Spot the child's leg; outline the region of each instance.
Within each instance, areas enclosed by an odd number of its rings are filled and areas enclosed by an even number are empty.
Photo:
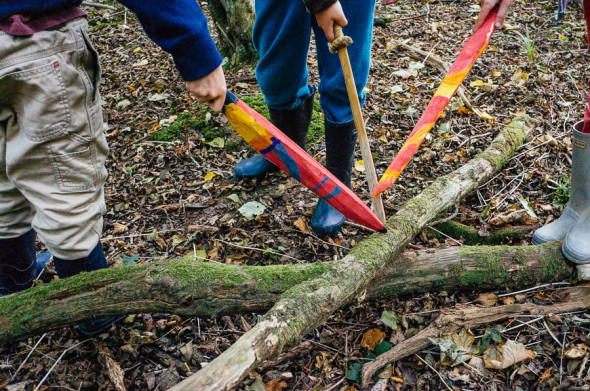
[[[311,28],[311,15],[307,13],[304,4],[301,0],[257,0],[255,4],[256,19],[254,27],[253,40],[260,57],[256,72],[259,85],[269,108],[270,121],[293,141],[304,148],[313,109],[313,89],[308,86],[307,55],[309,47]],[[277,167],[260,154],[239,162],[234,168],[234,176],[238,179],[264,177],[267,173],[278,171]]]
[[[260,57],[256,70],[258,82],[267,104],[270,108],[284,110],[292,109],[300,105],[312,93],[308,85],[307,55],[309,47],[311,30],[311,17],[301,0],[256,0],[255,5],[256,19],[253,32],[253,43]]]
[[[324,33],[317,25],[314,18],[313,27],[316,40],[318,59],[318,66],[321,80],[319,85],[320,99],[327,120],[333,123],[338,124],[350,122],[353,118],[338,54],[329,53],[328,43]],[[350,58],[357,89],[362,104],[364,104],[365,95],[363,91],[368,78],[370,63],[373,24],[375,0],[341,0],[342,7],[349,24],[343,29],[344,33],[353,39],[353,44],[347,48]]]
[[[312,23],[316,40],[318,59],[318,67],[321,80],[319,86],[321,104],[325,114],[326,168],[331,172],[347,186],[351,187],[351,174],[356,138],[356,133],[351,108],[338,54],[329,53],[328,43],[324,33],[313,19]],[[353,44],[347,48],[350,58],[359,98],[363,105],[365,96],[363,90],[366,84],[369,72],[374,8],[375,4],[374,0],[340,0],[349,24],[344,29],[344,33],[353,39]],[[314,232],[321,236],[332,236],[337,234],[346,219],[343,215],[324,201],[320,200],[312,215],[311,227]]]
[[[32,281],[36,276],[35,238],[35,233],[31,227],[34,211],[32,206],[7,176],[7,161],[6,157],[7,147],[6,130],[14,120],[13,111],[11,107],[5,103],[0,103],[0,295],[12,293],[29,287]],[[3,76],[2,70],[0,70],[0,91],[9,91],[10,83]],[[0,58],[2,58],[4,43],[9,35],[0,32]]]
[[[56,259],[75,260],[87,257],[96,247],[102,232],[103,214],[105,210],[103,185],[106,178],[105,162],[108,151],[102,125],[102,115],[97,87],[99,72],[96,54],[88,41],[86,20],[81,18],[70,22],[58,29],[39,32],[30,38],[4,37],[0,51],[5,54],[0,62],[3,91],[7,91],[7,103],[14,111],[6,121],[6,173],[10,181],[35,209],[36,212],[31,225]]]
[[[9,107],[0,107],[0,295],[12,293],[28,288],[36,277],[35,232],[30,228],[33,217],[33,209],[29,203],[10,181],[6,174],[6,157],[5,129],[2,125],[2,113],[7,114]],[[2,83],[0,79],[0,89],[2,89]]]

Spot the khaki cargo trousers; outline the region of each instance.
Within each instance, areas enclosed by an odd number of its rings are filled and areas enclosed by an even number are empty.
[[[97,54],[88,37],[88,26],[85,18],[77,18],[63,25],[25,37],[12,36],[0,31],[0,238],[13,238],[28,232],[32,227],[53,255],[63,259],[72,260],[86,257],[97,244],[101,235],[105,208],[103,187],[107,174],[105,165],[108,149],[104,134],[99,91],[100,71]]]

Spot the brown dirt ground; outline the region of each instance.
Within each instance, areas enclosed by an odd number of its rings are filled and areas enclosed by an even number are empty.
[[[234,163],[251,154],[221,117],[207,112],[187,95],[170,57],[148,40],[133,16],[111,1],[117,11],[88,8],[92,35],[100,54],[104,74],[101,89],[111,151],[108,163],[107,210],[103,243],[111,265],[177,257],[196,250],[213,261],[240,264],[288,263],[293,261],[314,262],[340,258],[370,233],[354,225],[347,225],[336,239],[322,240],[294,225],[301,218],[309,220],[316,197],[281,173],[256,182],[236,182],[231,174]],[[484,231],[515,225],[530,227],[530,231],[559,215],[565,187],[558,190],[548,180],[567,182],[571,153],[570,127],[582,117],[587,91],[587,44],[580,3],[571,4],[563,24],[555,25],[556,1],[518,1],[507,19],[508,27],[497,34],[464,83],[473,106],[495,117],[494,121],[482,120],[454,100],[397,184],[384,198],[388,216],[440,175],[450,172],[481,151],[516,113],[526,112],[540,121],[530,140],[494,179],[460,204],[454,220]],[[31,390],[50,372],[41,389],[115,389],[98,354],[98,343],[104,344],[124,371],[124,383],[129,390],[166,389],[220,354],[257,320],[257,314],[228,316],[217,319],[181,319],[170,314],[133,315],[93,342],[82,342],[75,328],[48,333],[27,360],[37,337],[0,350],[0,384],[11,390]],[[402,40],[451,62],[469,33],[477,11],[475,2],[405,1],[377,8],[372,71],[369,80],[365,110],[378,172],[383,172],[405,139],[441,80],[441,73],[427,65],[423,67],[387,43],[393,39]],[[269,390],[353,390],[359,384],[344,378],[355,364],[370,359],[360,343],[367,330],[379,328],[393,344],[418,332],[436,316],[436,310],[475,299],[477,292],[445,291],[351,306],[336,313],[326,325],[307,335],[301,345],[279,359],[262,365],[243,384],[243,389],[258,390],[257,375]],[[440,350],[435,346],[420,353],[455,390],[590,389],[585,360],[561,359],[562,350],[547,330],[568,347],[588,342],[590,313],[577,313],[539,321],[507,333],[501,331],[514,321],[470,331],[479,336],[496,329],[503,340],[517,340],[537,353],[537,358],[501,371],[494,370],[477,373],[465,366],[448,367],[439,362]],[[390,390],[438,390],[446,388],[437,374],[413,356],[394,365],[386,386]],[[246,77],[254,73],[250,67],[236,66],[227,71],[229,89],[260,104],[259,86]],[[428,230],[410,245],[416,249],[458,244],[463,238],[441,239]],[[247,222],[237,210],[248,201],[260,202],[267,208],[260,217]],[[554,290],[543,289],[515,297],[520,301],[552,302]],[[395,331],[378,320],[384,310],[395,312],[401,321]],[[355,171],[352,178],[360,198],[369,199],[362,173]],[[319,133],[309,151],[322,162],[322,137]],[[170,139],[160,136],[171,122],[180,133]],[[393,75],[393,71],[417,68],[417,75],[406,78]],[[309,59],[312,81],[318,79],[312,48]],[[537,217],[517,212],[529,204]],[[529,236],[509,244],[530,244]],[[527,30],[531,41],[529,54],[525,46]]]

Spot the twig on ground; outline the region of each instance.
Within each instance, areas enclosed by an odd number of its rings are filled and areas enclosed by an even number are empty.
[[[455,389],[448,385],[440,372],[438,371],[427,362],[418,355],[416,353],[415,357],[419,359],[420,361],[426,365],[438,375],[441,380],[448,390],[453,391],[455,391]]]
[[[52,366],[41,380],[34,390],[35,391],[36,391],[40,390],[42,385],[49,376],[60,361],[67,352],[85,343],[86,342],[91,341],[91,339],[86,339],[70,347],[63,351],[56,361],[54,363]]]
[[[518,325],[507,329],[502,331],[502,333],[506,333],[510,331],[512,331],[536,322],[540,320],[544,319],[544,316],[541,316],[526,322],[524,322]]]
[[[564,346],[565,348],[566,336],[567,332],[564,332],[563,335],[563,341],[561,345],[560,365],[559,383],[560,385],[562,384],[563,366]]]
[[[549,287],[552,287],[564,285],[571,285],[571,283],[567,282],[556,282],[554,283],[544,284],[526,289],[499,295],[497,296],[500,297],[506,297],[518,294],[525,293],[532,291]]]
[[[20,365],[16,371],[11,377],[9,381],[10,382],[12,382],[16,377],[22,368],[31,356],[41,342],[47,334],[48,333],[44,333],[33,347],[26,357],[25,359]]]
[[[426,228],[430,228],[436,225],[444,223],[455,218],[458,214],[458,207],[459,206],[455,205],[455,209],[453,213],[450,215],[446,217],[439,220],[433,222],[427,225]]]
[[[306,262],[305,261],[292,257],[283,253],[277,252],[270,249],[264,249],[252,247],[244,246],[236,244],[219,239],[214,239],[219,242],[233,247],[250,250],[256,251],[264,253],[268,253],[279,256],[288,258],[300,263]]]
[[[331,391],[335,389],[346,380],[346,377],[344,377],[339,380],[339,381],[328,387],[321,390],[322,391]]]
[[[442,232],[433,227],[427,227],[427,228],[432,230],[445,237],[453,241],[459,245],[459,246],[463,246],[463,243]]]
[[[583,360],[581,364],[577,375],[578,379],[581,379],[582,377],[582,375],[587,364],[589,357],[590,356],[586,355]]]
[[[100,239],[104,241],[109,240],[117,240],[129,238],[142,237],[158,234],[162,233],[175,232],[180,232],[185,230],[183,229],[167,229],[169,230],[165,230],[148,233],[140,234],[136,234],[121,236],[112,236]]]

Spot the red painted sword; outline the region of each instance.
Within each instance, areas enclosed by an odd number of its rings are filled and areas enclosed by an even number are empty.
[[[468,39],[427,107],[399,152],[383,175],[373,192],[371,196],[374,197],[393,186],[395,182],[408,164],[427,135],[433,127],[442,112],[448,104],[450,100],[469,72],[476,61],[486,48],[495,29],[495,21],[498,11],[498,7],[494,7],[479,30]]]
[[[269,121],[246,104],[228,91],[224,108],[224,112],[230,123],[243,139],[266,158],[328,203],[349,219],[371,229],[383,232],[387,231],[384,224],[376,217],[368,206],[351,190],[343,184],[332,174],[278,129]]]

